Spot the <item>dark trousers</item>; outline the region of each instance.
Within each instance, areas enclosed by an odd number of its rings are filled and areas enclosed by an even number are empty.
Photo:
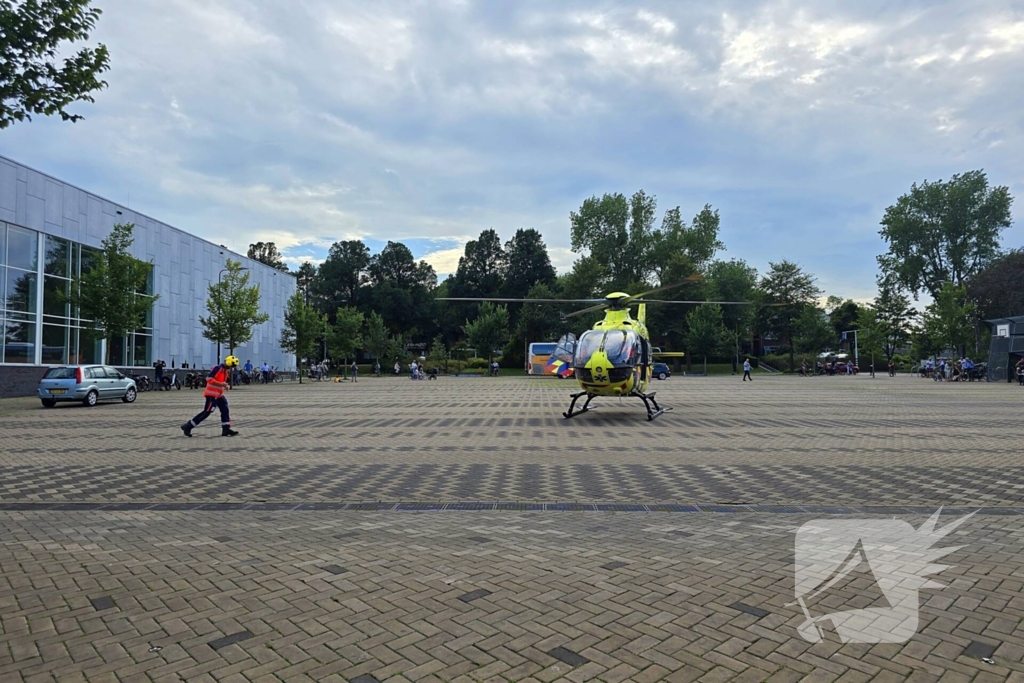
[[[196,427],[211,414],[215,408],[220,410],[222,426],[231,426],[229,411],[228,400],[224,396],[217,398],[213,398],[207,397],[204,410],[191,419],[191,424]]]
[[[748,379],[752,382],[752,378],[749,370],[745,370],[743,374],[743,381],[747,381]]]

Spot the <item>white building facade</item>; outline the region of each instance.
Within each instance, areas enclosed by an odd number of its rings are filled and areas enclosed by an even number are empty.
[[[60,297],[111,230],[115,224],[134,223],[132,255],[152,265],[149,293],[157,295],[147,326],[113,342],[111,364],[124,368],[151,369],[153,361],[163,360],[169,367],[210,367],[218,358],[217,344],[204,338],[198,316],[205,316],[209,285],[218,281],[228,259],[240,261],[250,274],[250,283],[260,286],[260,307],[271,319],[255,328],[253,339],[235,350],[241,361],[265,362],[284,370],[295,369],[295,357],[282,351],[279,343],[287,299],[297,290],[295,276],[277,270],[0,156],[0,383],[0,397],[33,394],[43,366],[72,363],[106,363],[105,341],[96,340]]]

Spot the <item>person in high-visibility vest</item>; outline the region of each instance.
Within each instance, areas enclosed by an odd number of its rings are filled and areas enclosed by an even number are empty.
[[[187,438],[192,436],[192,430],[211,414],[215,408],[219,409],[221,417],[222,436],[234,436],[239,433],[231,429],[228,401],[224,395],[224,391],[229,388],[228,379],[231,369],[237,368],[239,364],[239,359],[233,356],[228,356],[221,365],[212,368],[206,382],[206,386],[204,391],[205,405],[203,411],[180,427]]]

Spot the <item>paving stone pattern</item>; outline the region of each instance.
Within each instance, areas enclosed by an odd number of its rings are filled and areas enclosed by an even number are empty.
[[[31,401],[0,402],[0,681],[203,682],[546,681],[867,681],[1024,682],[1024,526],[1021,522],[1024,457],[1016,433],[1024,391],[1008,385],[947,385],[905,378],[758,378],[751,384],[734,379],[675,378],[657,385],[659,400],[676,409],[648,425],[639,405],[604,400],[593,414],[561,420],[570,383],[539,379],[360,380],[359,384],[250,387],[229,394],[240,437],[225,439],[206,427],[187,440],[176,427],[197,410],[198,392],[144,393],[136,404],[44,410]],[[937,505],[946,505],[942,522],[982,507],[940,544],[959,548],[939,561],[950,567],[933,577],[947,587],[921,591],[919,633],[903,644],[843,644],[826,620],[824,641],[809,644],[796,631],[807,617],[794,602],[794,537],[802,523],[833,516],[895,516],[918,527]],[[861,566],[807,606],[814,615],[887,605],[869,569]]]
[[[937,576],[947,588],[922,591],[920,632],[905,644],[843,645],[825,621],[826,640],[808,644],[795,631],[805,618],[793,601],[793,534],[812,515],[673,515],[669,513],[367,512],[271,513],[262,522],[252,512],[87,512],[74,514],[49,511],[0,514],[0,681],[366,681],[610,681],[1024,681],[1024,602],[1020,598],[1024,534],[1004,518],[975,516],[954,532],[945,544],[965,546],[943,560],[953,566]],[[862,576],[836,586],[815,614],[881,605]],[[89,601],[101,594],[110,597],[116,607],[98,612]],[[229,545],[213,540],[224,533],[235,539]],[[485,545],[470,539],[482,534],[492,540]],[[346,567],[344,574],[325,571],[333,565]],[[904,517],[917,528],[925,517]],[[684,523],[688,537],[672,535]]]
[[[860,504],[993,506],[1020,505],[1024,496],[1024,452],[1014,434],[1024,390],[1000,383],[940,384],[908,377],[760,378],[752,384],[731,378],[675,378],[656,384],[661,399],[674,410],[647,424],[639,402],[600,400],[596,411],[568,420],[560,418],[571,383],[539,378],[443,379],[435,382],[366,378],[355,385],[327,383],[243,387],[229,394],[240,437],[224,440],[214,428],[199,429],[195,438],[183,438],[178,428],[201,400],[197,391],[143,393],[135,405],[67,406],[47,411],[30,401],[3,419],[5,448],[0,449],[0,501],[416,501],[575,501],[633,503]]]

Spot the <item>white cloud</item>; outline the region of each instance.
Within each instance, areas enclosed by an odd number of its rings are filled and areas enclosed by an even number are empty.
[[[464,253],[464,244],[463,246],[430,252],[422,255],[420,260],[425,261],[434,268],[435,272],[439,274],[448,274],[455,273],[457,269],[459,260]]]
[[[847,292],[871,292],[873,282],[881,211],[914,182],[980,167],[1017,194],[1024,191],[1019,108],[1011,94],[1023,89],[1024,20],[1012,0],[940,1],[921,6],[779,0],[728,0],[711,6],[653,0],[640,7],[627,2],[549,4],[381,1],[370,8],[353,0],[222,0],[107,0],[94,37],[110,46],[113,66],[95,104],[73,107],[87,118],[75,126],[44,118],[5,131],[4,153],[119,201],[130,191],[133,207],[242,252],[249,241],[274,241],[294,259],[322,253],[335,239],[448,239],[426,256],[439,272],[452,272],[466,240],[493,226],[506,240],[518,226],[541,228],[558,271],[571,269],[568,213],[590,195],[643,189],[658,195],[662,209],[679,204],[688,215],[710,201],[719,210],[730,255],[758,264],[792,253]],[[1024,241],[1020,220],[1006,239]],[[834,244],[857,258],[836,258]]]

